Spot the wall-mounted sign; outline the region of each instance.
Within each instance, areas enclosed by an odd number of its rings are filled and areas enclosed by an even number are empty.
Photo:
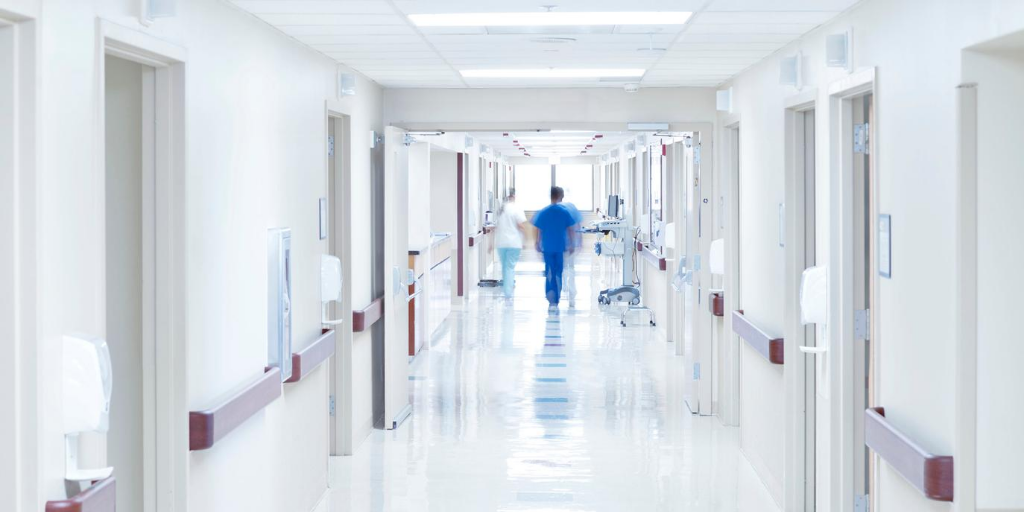
[[[892,265],[891,256],[892,258],[891,245],[891,217],[887,214],[880,214],[878,224],[878,261],[879,275],[885,278],[891,278]]]
[[[328,211],[327,198],[319,198],[319,239],[322,240],[326,239],[328,235]]]

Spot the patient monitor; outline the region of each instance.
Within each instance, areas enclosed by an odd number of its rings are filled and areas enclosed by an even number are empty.
[[[63,431],[65,435],[66,465],[66,480],[80,483],[83,488],[89,483],[109,477],[114,468],[78,469],[78,436],[84,432],[106,432],[109,428],[109,418],[112,388],[112,366],[109,351],[105,340],[83,336],[66,336],[63,339],[62,381],[63,407]]]

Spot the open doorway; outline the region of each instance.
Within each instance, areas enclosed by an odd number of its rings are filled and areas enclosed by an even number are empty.
[[[786,198],[787,210],[786,295],[787,299],[785,337],[788,343],[786,386],[790,404],[787,408],[787,430],[792,448],[787,454],[787,465],[786,500],[796,511],[828,510],[828,417],[829,413],[827,380],[828,352],[825,334],[825,297],[809,291],[804,297],[804,282],[823,284],[817,277],[826,271],[827,233],[818,232],[827,226],[819,221],[818,209],[828,202],[818,199],[826,194],[820,191],[827,181],[817,179],[815,90],[811,90],[794,98],[786,110]],[[817,307],[808,315],[804,316],[804,301]],[[804,273],[819,266],[815,272]]]
[[[107,438],[107,464],[116,469],[118,507],[126,510],[155,511],[155,403],[156,358],[154,272],[156,251],[154,244],[155,220],[154,187],[154,132],[144,121],[152,118],[155,105],[154,68],[109,55],[104,62],[105,104],[104,116],[105,138],[106,338],[110,350],[113,374],[117,377],[117,387],[111,398],[110,428]]]
[[[187,502],[188,420],[185,337],[186,284],[184,242],[186,235],[184,152],[184,52],[177,46],[101,21],[101,85],[97,101],[103,114],[98,129],[103,158],[96,177],[103,180],[104,238],[105,337],[110,349],[114,379],[109,432],[95,443],[82,442],[82,456],[113,467],[117,483],[117,506],[126,510],[161,512],[175,510]]]
[[[324,326],[336,330],[334,355],[331,360],[329,384],[330,388],[329,445],[331,455],[352,454],[356,427],[353,423],[353,404],[357,390],[366,390],[366,386],[358,386],[354,361],[353,335],[350,323],[352,316],[352,251],[350,151],[350,116],[328,110],[326,147],[327,163],[326,179],[327,185],[327,253],[342,260],[342,288],[341,301],[332,303],[326,312],[328,319],[341,319],[341,324]]]
[[[726,219],[724,225],[727,235],[725,239],[725,274],[722,279],[724,291],[724,321],[717,331],[719,371],[719,416],[724,424],[737,427],[740,423],[740,341],[732,328],[732,311],[742,308],[740,297],[740,249],[739,244],[740,234],[740,174],[741,162],[740,158],[741,124],[736,120],[727,123],[723,132],[722,149],[723,177],[727,178],[720,197],[720,212]]]
[[[34,21],[0,12],[0,229],[7,234],[5,243],[0,244],[0,289],[6,291],[0,299],[0,340],[7,355],[0,363],[0,385],[6,390],[0,397],[0,407],[7,412],[0,422],[0,501],[12,510],[24,509],[37,498],[36,479],[30,476],[38,467],[35,451],[27,447],[38,430],[36,389],[37,347],[35,331],[35,209],[35,107],[36,77],[35,52],[37,46]]]
[[[832,175],[830,207],[828,294],[829,298],[828,339],[829,353],[829,398],[835,406],[830,407],[828,467],[833,468],[829,484],[829,510],[850,510],[858,503],[866,504],[873,499],[873,461],[864,439],[864,410],[874,406],[874,391],[877,387],[876,358],[878,343],[878,297],[876,284],[880,270],[875,259],[877,230],[875,220],[883,221],[877,211],[876,151],[874,147],[874,69],[869,69],[855,73],[830,88],[831,158],[836,170]]]

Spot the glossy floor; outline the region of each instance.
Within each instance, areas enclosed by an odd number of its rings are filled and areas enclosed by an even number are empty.
[[[448,320],[447,330],[412,362],[410,384],[414,412],[397,431],[377,431],[350,457],[331,459],[331,490],[317,512],[364,511],[769,511],[778,510],[738,448],[738,429],[722,426],[716,417],[692,417],[683,400],[681,360],[647,322],[622,329],[617,314],[597,308],[595,294],[605,274],[588,256],[577,263],[579,301],[572,311],[564,301],[558,314],[548,314],[536,258],[526,256],[521,266],[513,305],[497,297],[497,290],[483,289]]]

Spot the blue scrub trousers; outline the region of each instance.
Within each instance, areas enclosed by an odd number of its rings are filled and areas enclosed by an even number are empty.
[[[520,257],[521,249],[517,248],[498,248],[498,252],[502,268],[503,293],[506,298],[513,298],[515,279],[515,267]]]
[[[558,306],[561,293],[563,275],[564,253],[560,251],[558,252],[544,252],[543,256],[545,264],[545,290],[549,305]]]

